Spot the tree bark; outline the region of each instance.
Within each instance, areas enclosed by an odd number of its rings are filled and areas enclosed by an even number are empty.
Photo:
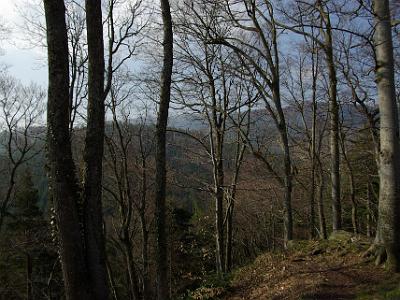
[[[399,220],[400,214],[400,162],[399,139],[398,116],[396,101],[394,75],[394,69],[393,48],[391,26],[391,19],[388,0],[373,0],[373,6],[376,29],[374,36],[374,41],[377,65],[376,68],[376,79],[378,90],[378,95],[380,114],[380,159],[379,168],[380,182],[378,227],[375,240],[375,244],[384,248],[386,253],[388,270],[400,271],[400,224]]]
[[[27,287],[27,295],[26,299],[29,300],[33,300],[33,281],[32,274],[33,270],[32,259],[31,255],[28,253],[26,253],[26,275],[27,283],[26,281]]]
[[[372,197],[371,184],[368,179],[367,186],[367,202],[366,207],[367,211],[366,228],[366,233],[367,237],[372,237],[372,223],[371,225],[372,219],[372,212],[371,203]]]
[[[277,73],[274,80],[273,87],[272,96],[276,107],[278,118],[278,128],[280,136],[281,146],[283,150],[284,158],[284,176],[283,180],[284,186],[284,214],[283,218],[284,224],[284,246],[286,249],[288,241],[293,240],[293,226],[292,203],[292,194],[293,184],[292,167],[289,143],[287,128],[286,122],[283,110],[281,104],[280,87],[279,78],[279,74]]]
[[[223,161],[222,157],[224,140],[220,132],[221,128],[215,128],[211,129],[211,138],[215,138],[214,142],[216,150],[214,154],[214,178],[215,210],[215,222],[216,230],[215,234],[216,240],[216,263],[217,273],[221,275],[224,273],[225,261],[225,252],[224,223],[224,219],[223,204],[225,195],[224,184],[225,178]],[[215,123],[213,127],[216,127]]]
[[[156,254],[157,276],[157,299],[162,300],[169,299],[167,240],[166,221],[166,132],[171,90],[171,82],[173,62],[173,36],[172,21],[170,9],[170,5],[168,0],[160,0],[163,24],[163,66],[161,78],[161,85],[159,109],[158,113],[156,129],[156,177],[155,181],[156,189],[156,227],[157,247]]]
[[[105,251],[105,239],[103,233],[102,200],[102,164],[104,148],[104,126],[105,112],[104,103],[105,99],[104,88],[104,73],[105,69],[104,58],[103,26],[102,19],[101,1],[93,0],[86,0],[85,5],[86,13],[89,73],[88,76],[88,95],[87,128],[85,141],[84,166],[84,222],[86,255],[88,270],[93,290],[93,294],[97,300],[108,299],[109,292],[107,281],[107,275]]]
[[[339,139],[339,107],[337,99],[337,79],[336,70],[333,53],[333,49],[332,32],[329,17],[326,17],[326,45],[325,43],[329,78],[329,103],[330,125],[330,143],[331,165],[331,186],[332,208],[332,231],[341,230],[342,226],[340,191],[340,162]]]
[[[72,156],[69,126],[69,73],[67,28],[66,30],[64,0],[45,0],[44,4],[47,33],[48,71],[49,77],[47,115],[47,155],[49,170],[49,184],[51,196],[53,197],[59,230],[60,256],[64,280],[66,298],[70,300],[83,299],[93,299],[90,292],[89,278],[87,269],[78,207],[79,195],[75,172],[75,167]]]
[[[323,199],[324,183],[324,176],[321,162],[319,161],[318,160],[319,170],[319,175],[318,196],[318,208],[319,228],[319,234],[321,239],[327,239],[327,234],[326,221],[324,207]]]

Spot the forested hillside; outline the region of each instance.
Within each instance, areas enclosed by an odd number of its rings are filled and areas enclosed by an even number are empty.
[[[14,18],[0,17],[0,47],[6,55],[0,58],[0,299],[134,300],[201,299],[400,299],[400,150],[399,145],[400,67],[400,3],[387,0],[162,0],[158,1],[138,0],[17,0]],[[12,71],[14,61],[5,59],[11,46],[41,52],[48,79],[33,78],[29,84]]]

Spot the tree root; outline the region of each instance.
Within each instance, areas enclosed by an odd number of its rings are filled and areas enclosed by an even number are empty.
[[[383,245],[373,244],[372,244],[367,251],[363,253],[362,257],[365,258],[369,258],[368,261],[376,260],[375,261],[375,265],[378,266],[384,264],[387,260],[387,253],[385,248]]]

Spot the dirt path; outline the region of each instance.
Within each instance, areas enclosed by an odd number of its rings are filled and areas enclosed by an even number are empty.
[[[363,251],[362,247],[356,248],[343,246],[338,243],[337,247],[324,249],[314,248],[298,251],[284,255],[276,255],[266,254],[257,258],[253,264],[240,270],[236,275],[232,285],[231,291],[225,299],[237,300],[242,299],[329,299],[355,299],[358,294],[368,292],[372,287],[376,287],[384,282],[393,281],[393,276],[384,271],[383,268],[377,267],[372,263],[367,261],[360,255]],[[371,299],[377,299],[371,296]]]

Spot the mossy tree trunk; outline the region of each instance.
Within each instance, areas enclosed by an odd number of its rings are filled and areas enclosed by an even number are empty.
[[[379,213],[377,233],[376,234],[375,243],[378,247],[378,261],[381,261],[386,255],[386,265],[389,270],[400,271],[400,218],[400,163],[399,140],[398,115],[396,101],[394,77],[394,69],[393,48],[391,26],[391,20],[388,0],[373,0],[373,7],[375,22],[375,28],[374,41],[377,65],[376,68],[376,80],[378,88],[378,94],[380,114],[380,158],[379,167],[380,183],[379,204],[378,209]]]
[[[44,4],[47,33],[48,71],[49,77],[47,115],[47,155],[49,170],[49,180],[50,192],[53,198],[59,231],[60,255],[64,281],[66,298],[70,300],[81,299],[93,299],[90,290],[88,271],[86,265],[85,252],[79,212],[79,192],[75,172],[75,167],[72,156],[69,126],[69,73],[67,29],[66,29],[64,0],[45,0]]]

